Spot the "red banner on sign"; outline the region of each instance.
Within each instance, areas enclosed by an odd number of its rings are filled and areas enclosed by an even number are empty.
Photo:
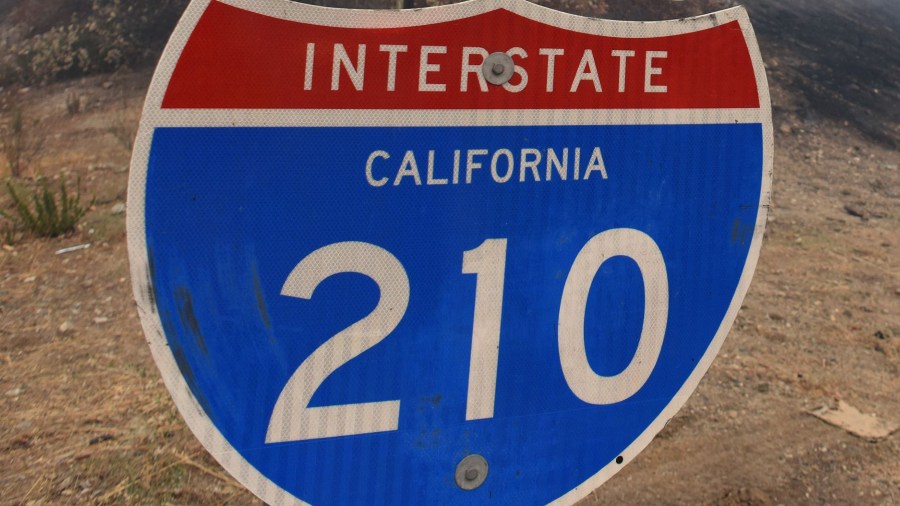
[[[651,109],[759,108],[753,65],[740,26],[736,21],[696,32],[653,38],[608,37],[560,29],[499,9],[470,18],[422,26],[365,29],[322,26],[278,19],[213,1],[202,16],[181,55],[164,98],[163,108],[200,109]],[[481,67],[486,54],[506,51],[516,64],[515,74],[504,87],[485,83]],[[372,16],[386,15],[373,10]]]

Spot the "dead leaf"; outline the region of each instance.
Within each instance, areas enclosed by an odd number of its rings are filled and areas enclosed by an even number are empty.
[[[875,415],[862,413],[857,409],[843,401],[838,401],[837,409],[824,406],[808,413],[830,424],[840,428],[858,437],[866,439],[881,439],[887,437],[900,427],[897,423],[879,418]]]

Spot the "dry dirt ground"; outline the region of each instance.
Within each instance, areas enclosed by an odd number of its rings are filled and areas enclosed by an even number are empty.
[[[833,504],[900,505],[900,433],[876,440],[862,439],[807,414],[810,410],[842,401],[886,420],[900,421],[900,155],[897,150],[897,101],[887,100],[874,117],[817,113],[815,89],[804,92],[801,83],[814,77],[795,54],[773,44],[764,47],[771,74],[776,130],[775,193],[758,271],[739,317],[717,360],[685,407],[637,459],[585,500],[584,504],[701,504],[718,505]],[[16,234],[0,255],[0,504],[259,504],[203,450],[175,411],[145,344],[131,295],[122,207],[127,180],[128,134],[135,128],[149,73],[145,71],[87,78],[38,88],[0,91],[0,121],[7,121],[12,107],[22,108],[32,131],[46,140],[28,175],[81,181],[83,195],[97,198],[75,234],[50,240]],[[90,248],[57,255],[58,249],[88,243]],[[69,114],[66,103],[78,97],[81,112]],[[887,135],[872,136],[872,124],[886,124]],[[885,93],[861,80],[870,96]],[[0,208],[9,209],[6,191],[0,191]]]

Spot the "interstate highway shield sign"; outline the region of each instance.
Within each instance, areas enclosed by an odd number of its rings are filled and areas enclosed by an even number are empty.
[[[135,293],[153,355],[183,417],[213,456],[256,495],[272,504],[502,504],[573,503],[633,460],[683,404],[715,357],[739,309],[758,258],[769,197],[772,145],[769,97],[762,62],[745,10],[737,8],[693,19],[656,23],[613,22],[566,15],[520,0],[482,0],[414,11],[337,10],[273,0],[195,0],[180,23],[153,78],[135,150],[129,189],[129,242]]]

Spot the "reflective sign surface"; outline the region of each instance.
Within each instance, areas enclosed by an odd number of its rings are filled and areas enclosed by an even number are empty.
[[[483,0],[413,12],[349,11],[275,1],[192,2],[167,49],[150,88],[133,161],[129,193],[129,237],[135,292],[152,352],[180,411],[205,446],[235,477],[269,503],[463,504],[575,502],[633,459],[684,403],[722,344],[749,285],[762,238],[771,175],[772,139],[769,100],[762,64],[745,11],[734,9],[695,19],[658,23],[613,22],[570,16],[518,0]],[[494,68],[488,54],[505,52],[514,67]],[[509,81],[492,85],[491,72]]]

